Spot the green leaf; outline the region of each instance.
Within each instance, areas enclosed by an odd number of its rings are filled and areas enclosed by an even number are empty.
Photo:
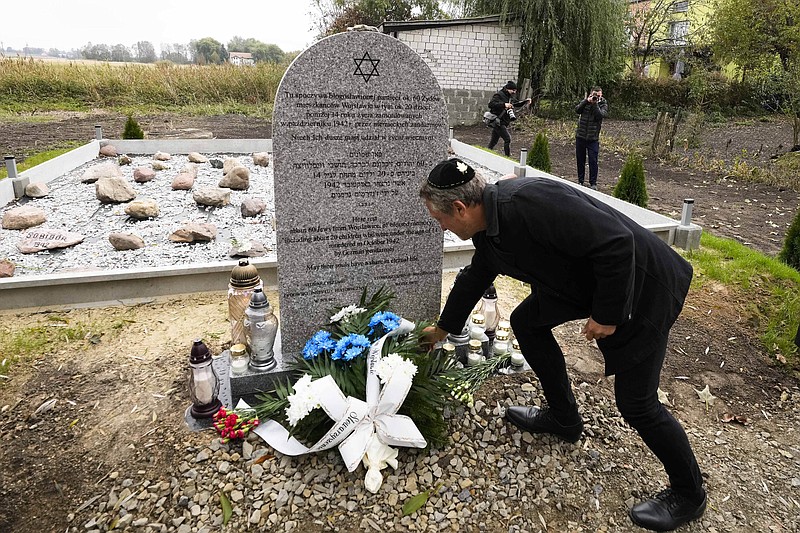
[[[434,488],[431,488],[421,493],[414,496],[405,502],[403,506],[403,516],[407,516],[414,513],[426,504],[431,493],[437,492],[442,485],[441,483]]]
[[[220,495],[220,502],[222,507],[223,513],[223,525],[226,525],[232,515],[232,507],[230,502],[224,492],[220,492],[219,497]]]

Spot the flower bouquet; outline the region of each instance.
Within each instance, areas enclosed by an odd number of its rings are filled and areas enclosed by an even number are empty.
[[[394,295],[382,287],[369,298],[365,288],[358,304],[331,310],[329,322],[309,339],[293,368],[299,377],[294,383],[279,384],[272,392],[259,396],[260,403],[254,407],[261,423],[254,431],[279,452],[292,456],[329,449],[337,446],[349,471],[354,471],[361,462],[368,469],[364,485],[372,492],[377,492],[383,480],[380,470],[388,465],[397,468],[397,446],[422,448],[447,443],[447,423],[442,415],[445,405],[454,400],[453,389],[456,361],[439,349],[430,351],[421,340],[426,323],[416,325],[387,310]]]

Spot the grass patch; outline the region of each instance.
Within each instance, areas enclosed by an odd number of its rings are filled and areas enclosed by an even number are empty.
[[[76,148],[82,145],[83,143],[75,141],[60,143],[59,147],[31,155],[21,162],[16,165],[18,172],[21,172],[28,169],[59,156]],[[4,167],[0,169],[0,180],[8,177],[7,169]]]
[[[733,240],[716,237],[704,232],[701,238],[701,248],[686,254],[696,270],[693,285],[700,286],[708,280],[715,280],[740,294],[752,303],[750,309],[761,333],[760,339],[767,351],[779,361],[786,361],[786,367],[796,372],[800,371],[800,359],[794,339],[800,314],[800,295],[796,289],[800,284],[800,272],[773,258],[755,251]]]
[[[45,323],[15,330],[5,329],[0,329],[0,374],[6,375],[16,362],[28,360],[32,357],[45,355],[72,342],[79,341],[83,342],[89,331],[89,327],[83,324],[70,324],[66,319],[55,316],[50,316]]]

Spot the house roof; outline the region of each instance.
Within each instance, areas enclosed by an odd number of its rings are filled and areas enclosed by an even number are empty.
[[[488,23],[500,22],[500,15],[493,15],[482,17],[456,19],[400,21],[385,21],[379,27],[379,31],[386,34],[398,31],[407,31],[455,26]]]
[[[242,52],[229,52],[229,57],[237,57],[245,59],[251,59],[252,57],[252,53]]]

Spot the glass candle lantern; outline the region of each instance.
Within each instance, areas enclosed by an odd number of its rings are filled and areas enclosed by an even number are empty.
[[[229,321],[231,326],[231,344],[246,344],[246,334],[244,324],[244,314],[249,304],[252,293],[257,288],[261,288],[263,285],[257,270],[247,259],[241,259],[237,266],[232,269],[228,292]]]
[[[276,366],[274,355],[274,345],[278,329],[278,321],[266,296],[261,288],[257,288],[253,291],[249,305],[245,311],[245,318],[244,323],[247,342],[251,353],[250,368],[259,371],[270,370]]]
[[[247,348],[245,344],[236,344],[230,347],[230,365],[232,374],[237,375],[241,374],[248,368],[249,358],[247,352]]]
[[[497,327],[497,331],[503,331],[507,333],[508,333],[509,338],[511,338],[511,332],[512,334],[511,326],[510,322],[507,320],[499,320],[498,323]]]
[[[469,350],[467,356],[467,366],[474,366],[480,364],[484,360],[483,353],[482,342],[476,339],[471,339],[469,342]]]
[[[495,356],[500,356],[504,355],[509,352],[509,344],[508,333],[501,330],[497,330],[495,338],[493,342],[493,352]]]
[[[202,340],[198,339],[193,342],[189,363],[190,370],[188,386],[190,395],[192,400],[191,413],[194,418],[210,418],[223,406],[218,398],[219,390],[219,379],[213,367],[211,353]]]
[[[497,301],[497,293],[494,285],[491,284],[484,293],[482,297],[476,312],[484,316],[484,328],[488,338],[493,339],[499,323],[501,316]]]
[[[455,345],[449,342],[445,342],[442,346],[443,351],[446,356],[452,359],[456,359],[456,349]]]
[[[470,332],[470,339],[478,340],[482,342],[488,340],[485,331],[485,320],[482,314],[477,313],[472,315],[471,321]]]
[[[511,343],[510,355],[511,353],[511,358],[510,362],[513,367],[520,368],[524,365],[525,360],[523,355],[520,350],[519,344],[516,338]]]

